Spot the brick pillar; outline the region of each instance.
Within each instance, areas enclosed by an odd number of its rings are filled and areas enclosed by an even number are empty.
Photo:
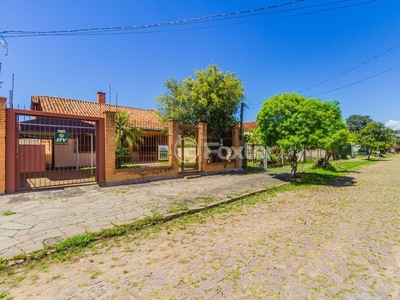
[[[0,97],[0,194],[4,194],[6,189],[6,139],[5,141],[6,135],[6,102],[7,98],[3,97]]]
[[[204,171],[208,160],[208,156],[206,144],[207,144],[207,123],[199,123],[198,128],[198,141],[199,153],[198,157],[199,161],[200,171]]]
[[[179,124],[177,120],[169,120],[168,123],[168,158],[169,164],[173,166],[173,168],[174,172],[178,173],[179,172],[179,168],[177,152],[178,151],[177,146],[178,140]]]
[[[237,149],[239,149],[240,145],[240,140],[239,135],[240,131],[238,127],[234,127],[232,130],[232,146],[236,148]],[[240,158],[238,155],[235,159],[236,164],[236,168],[239,168],[240,166]]]
[[[116,172],[115,169],[115,152],[116,148],[115,141],[115,112],[111,112],[107,111],[108,112],[104,112],[105,126],[105,183],[110,182],[110,180]]]

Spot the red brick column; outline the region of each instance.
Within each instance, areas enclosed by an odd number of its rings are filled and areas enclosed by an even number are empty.
[[[115,141],[115,112],[111,112],[107,111],[108,112],[104,112],[105,124],[105,182],[112,182],[112,177],[116,174],[115,167],[115,152],[116,148]]]
[[[238,127],[234,127],[232,130],[232,146],[236,148],[237,149],[239,149],[240,145],[240,141],[239,132],[240,132]],[[236,168],[239,168],[240,166],[240,159],[238,155],[235,159],[236,164]]]
[[[4,194],[6,189],[6,139],[5,141],[6,135],[6,102],[7,98],[3,97],[0,97],[0,194]]]
[[[198,126],[198,142],[197,140],[199,154],[198,152],[198,160],[200,172],[205,170],[205,166],[207,163],[208,157],[207,148],[205,147],[207,142],[207,123],[199,123]]]
[[[174,172],[178,173],[179,171],[179,166],[178,159],[175,147],[177,145],[178,141],[179,125],[177,120],[169,120],[168,123],[168,153],[168,158],[169,164],[173,166],[173,168]]]

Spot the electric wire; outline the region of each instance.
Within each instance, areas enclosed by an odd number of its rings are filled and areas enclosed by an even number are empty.
[[[330,78],[319,83],[304,89],[303,89],[297,92],[300,93],[307,90],[308,90],[323,84],[337,78],[350,72],[368,63],[381,56],[382,56],[392,50],[395,49],[400,46],[400,44],[398,44],[393,47],[392,47],[377,55],[345,71],[337,75]]]
[[[98,31],[110,31],[132,29],[145,29],[154,27],[158,27],[186,23],[208,19],[225,17],[233,15],[253,13],[259,11],[272,9],[294,4],[305,1],[306,0],[295,0],[283,3],[264,7],[240,11],[232,12],[227,13],[215,14],[199,17],[180,20],[175,21],[163,22],[152,24],[142,25],[122,26],[108,27],[90,28],[80,29],[64,30],[42,31],[22,31],[18,30],[0,31],[0,33],[27,34],[39,34],[54,35],[63,34],[83,32]]]
[[[221,20],[214,20],[202,19],[203,17],[196,18],[178,21],[174,21],[147,25],[139,25],[118,27],[98,28],[81,29],[58,31],[0,31],[3,36],[9,38],[24,37],[47,36],[61,36],[92,35],[110,35],[133,34],[143,34],[178,31],[187,31],[210,28],[236,25],[267,21],[294,17],[319,13],[358,6],[367,4],[378,1],[380,0],[370,0],[363,2],[354,4],[307,12],[285,16],[260,20],[252,21],[239,22],[227,24],[222,24],[189,28],[173,29],[146,31],[135,31],[138,29],[147,29],[157,27],[165,27],[190,24],[188,25]],[[298,10],[306,9],[352,1],[353,0],[340,0],[337,1],[288,9],[261,13],[251,15],[251,17],[263,14],[273,14]],[[292,4],[305,0],[299,0],[277,5],[275,7],[280,7],[286,5]],[[238,18],[249,17],[250,16],[235,16],[231,17],[225,17],[223,20]],[[266,9],[266,8],[253,9],[255,10]],[[228,13],[222,15],[235,14],[233,13]],[[9,35],[10,33],[14,33],[14,35]],[[186,20],[194,20],[190,22]]]
[[[384,74],[393,70],[400,67],[400,64],[396,66],[379,73],[373,75],[355,82],[342,86],[337,88],[320,93],[317,93],[306,97],[312,97],[329,93],[335,91],[351,86],[362,82],[378,76]]]

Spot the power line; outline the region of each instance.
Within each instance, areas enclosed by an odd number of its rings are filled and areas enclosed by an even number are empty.
[[[359,64],[337,75],[330,78],[319,83],[309,87],[302,90],[298,91],[298,93],[311,89],[325,83],[337,78],[354,70],[364,65],[381,56],[396,48],[400,46],[400,44],[395,45],[397,46],[392,47],[377,55]]]
[[[396,66],[384,71],[373,75],[363,79],[344,86],[342,86],[338,88],[333,89],[325,92],[319,93],[312,95],[306,97],[313,97],[315,96],[324,94],[339,90],[356,84],[367,80],[378,76],[393,70],[400,67],[400,64]]]
[[[0,33],[8,33],[4,37],[10,38],[15,37],[54,36],[96,35],[110,35],[133,34],[143,34],[164,32],[177,31],[186,31],[209,28],[235,25],[281,19],[313,14],[347,8],[363,5],[378,1],[380,0],[371,0],[359,3],[314,11],[285,16],[254,21],[238,22],[236,23],[197,27],[191,28],[158,30],[148,31],[135,31],[138,29],[147,29],[156,27],[184,25],[189,24],[189,25],[194,24],[214,21],[218,21],[237,18],[250,17],[233,15],[254,11],[265,10],[273,8],[281,7],[301,2],[306,0],[297,0],[277,5],[244,11],[207,16],[177,21],[166,22],[147,25],[140,25],[116,27],[79,29],[58,31],[0,31]],[[352,1],[353,0],[340,0],[338,1],[330,2],[319,4],[283,10],[271,11],[249,15],[251,17],[263,14],[272,14],[292,11],[306,9]],[[215,16],[229,16],[222,19],[212,20],[209,18],[218,18]],[[13,32],[16,35],[8,35]]]
[[[0,33],[5,34],[22,34],[45,35],[55,35],[75,33],[95,32],[104,31],[129,30],[127,29],[146,29],[156,27],[176,25],[184,23],[198,22],[199,21],[214,18],[221,18],[230,16],[235,15],[252,13],[260,11],[278,8],[285,6],[295,4],[306,0],[294,0],[289,2],[258,8],[240,11],[225,13],[215,14],[199,17],[167,22],[162,22],[153,24],[141,25],[126,26],[106,27],[92,28],[78,29],[68,30],[46,31],[12,31],[14,30],[6,31],[0,31]]]
[[[378,1],[380,0],[370,0],[368,1],[350,5],[335,7],[336,8],[323,9],[310,12],[301,13],[285,16],[253,21],[235,22],[237,23],[222,24],[206,26],[188,28],[172,29],[159,30],[134,32],[124,32],[102,33],[82,33],[78,35],[111,35],[134,34],[144,34],[166,32],[188,31],[211,28],[222,27],[236,25],[247,24],[257,22],[261,22],[282,19],[300,16],[313,14],[347,8],[363,5]],[[312,8],[329,5],[352,1],[353,0],[339,0],[341,1],[330,2],[326,3],[283,10],[254,14],[249,17],[251,17],[263,14],[273,14],[292,11]],[[203,20],[190,23],[191,24],[204,23],[206,22],[219,21],[221,20]],[[222,20],[241,18],[250,16],[234,16],[236,17],[225,18]],[[20,35],[18,36],[10,36],[13,37],[27,37],[32,35]],[[77,35],[75,34],[62,34],[65,35]],[[185,25],[183,24],[175,24],[178,25]]]

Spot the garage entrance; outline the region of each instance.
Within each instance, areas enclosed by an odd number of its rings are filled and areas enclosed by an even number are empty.
[[[99,182],[99,167],[104,170],[104,160],[99,162],[99,158],[105,155],[100,155],[99,150],[104,152],[104,131],[101,139],[100,122],[104,123],[103,119],[97,118],[82,117],[76,118],[63,115],[45,113],[11,109],[7,109],[7,125],[14,121],[13,130],[7,126],[7,157],[11,157],[13,152],[15,153],[13,159],[15,164],[14,183],[16,191],[53,187],[77,185]],[[7,160],[7,180],[9,176],[9,171],[12,167],[13,162]],[[103,146],[99,145],[100,140],[103,141]],[[14,136],[14,142],[10,137]]]

